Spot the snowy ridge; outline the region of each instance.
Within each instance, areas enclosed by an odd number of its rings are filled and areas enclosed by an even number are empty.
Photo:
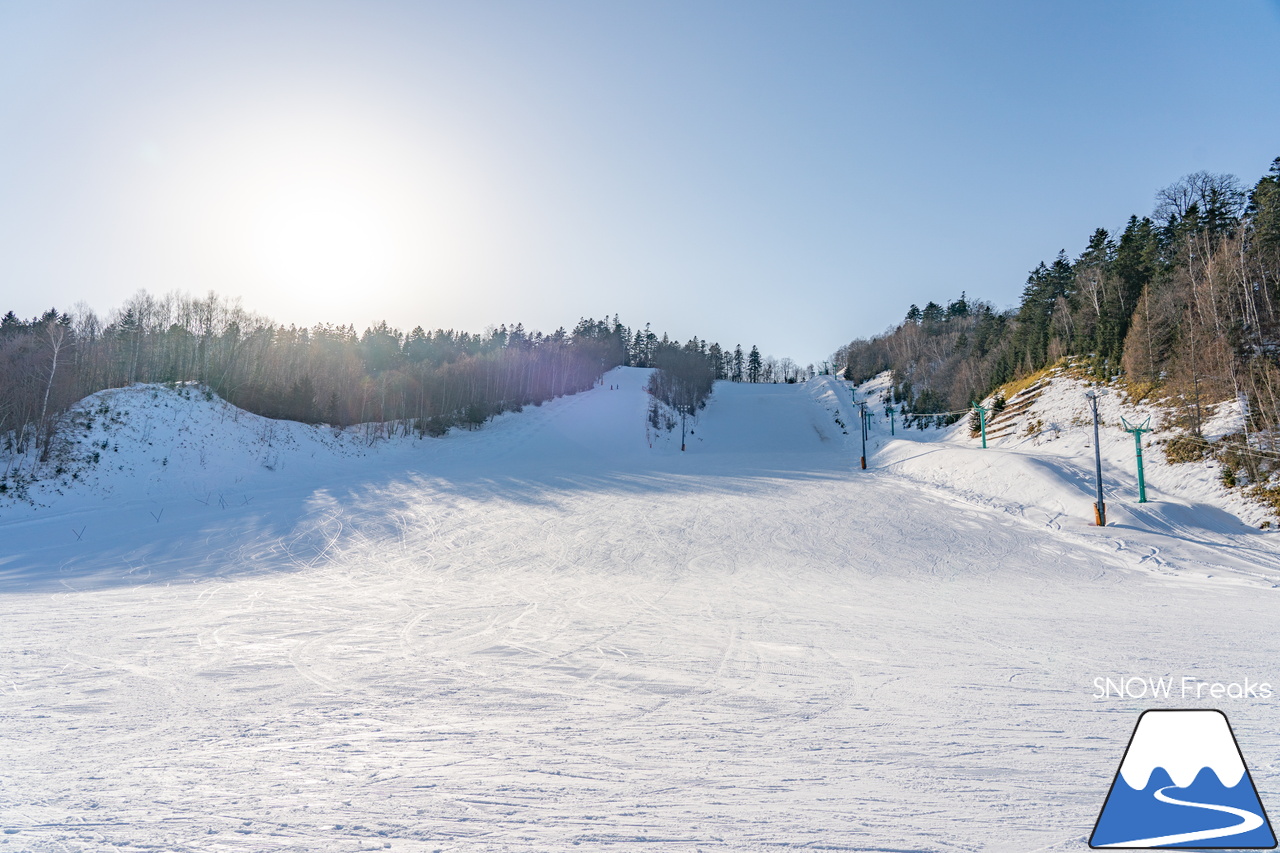
[[[1163,767],[1175,785],[1181,788],[1189,787],[1203,768],[1211,769],[1223,785],[1229,788],[1237,786],[1246,771],[1225,716],[1217,710],[1149,712],[1142,716],[1119,771],[1126,784],[1136,790],[1145,789],[1152,773],[1158,767]]]

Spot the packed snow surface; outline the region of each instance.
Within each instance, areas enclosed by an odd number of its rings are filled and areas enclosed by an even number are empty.
[[[1224,708],[1265,804],[1280,794],[1276,698],[1098,695],[1100,678],[1161,677],[1280,686],[1276,540],[1189,483],[1176,490],[1157,457],[1147,472],[1154,501],[1139,505],[1116,450],[1110,527],[1092,527],[1091,453],[1068,422],[1056,444],[979,448],[963,429],[890,434],[874,386],[858,390],[875,414],[864,472],[849,386],[828,377],[795,386],[719,384],[681,453],[678,438],[646,428],[645,370],[616,369],[594,390],[505,415],[476,432],[371,442],[361,433],[264,421],[183,389],[127,388],[85,402],[98,415],[80,427],[77,468],[0,511],[0,850],[455,851],[642,850],[1083,851],[1140,711],[1152,707]],[[1108,452],[1130,437],[1109,426]]]

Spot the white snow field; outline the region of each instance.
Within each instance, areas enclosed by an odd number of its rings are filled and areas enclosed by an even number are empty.
[[[101,414],[82,430],[104,458],[61,486],[32,490],[39,507],[0,506],[0,851],[565,851],[1083,851],[1140,712],[1148,707],[1219,707],[1228,715],[1264,804],[1280,813],[1279,540],[1191,493],[1162,492],[1158,457],[1148,472],[1154,502],[1139,506],[1117,462],[1109,528],[1091,528],[1089,457],[1022,446],[980,450],[962,429],[887,437],[884,419],[875,420],[870,471],[860,471],[847,385],[826,377],[801,386],[718,384],[684,454],[668,435],[649,446],[643,370],[618,368],[597,389],[503,416],[480,431],[366,446],[355,436],[258,419],[187,391],[140,387],[105,393],[85,404]],[[1095,679],[1139,676],[1272,685],[1273,697],[1096,697]]]

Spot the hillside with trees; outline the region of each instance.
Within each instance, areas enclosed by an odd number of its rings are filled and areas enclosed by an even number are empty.
[[[1032,374],[1069,356],[1098,380],[1124,380],[1138,397],[1162,398],[1179,409],[1179,423],[1198,436],[1207,404],[1239,398],[1248,414],[1243,443],[1258,450],[1275,450],[1280,433],[1280,161],[1277,157],[1267,174],[1248,187],[1233,175],[1197,172],[1159,190],[1150,216],[1132,216],[1118,234],[1097,228],[1074,259],[1064,252],[1030,271],[1018,307],[1005,310],[963,295],[946,305],[911,306],[901,324],[878,336],[852,341],[835,354],[847,377],[857,382],[891,369],[894,399],[912,413],[957,412],[1006,383]]]
[[[477,427],[492,416],[592,387],[608,369],[621,365],[691,368],[701,376],[736,381],[796,381],[814,372],[786,359],[761,358],[758,348],[726,347],[695,338],[681,345],[649,329],[632,330],[617,320],[581,319],[570,331],[562,327],[549,334],[503,325],[480,334],[418,326],[406,333],[383,322],[359,332],[351,325],[282,326],[212,293],[203,298],[174,293],[159,298],[140,291],[104,321],[83,303],[66,313],[51,309],[37,319],[21,320],[10,310],[0,321],[0,449],[9,458],[47,454],[62,414],[75,402],[97,391],[134,384],[195,382],[247,411],[273,418],[334,425],[370,424],[370,436],[398,434],[440,435],[453,427]],[[683,395],[671,403],[678,412],[689,407]]]
[[[658,353],[654,363],[655,368],[646,387],[647,391],[652,398],[648,416],[650,425],[657,429],[674,429],[675,418],[679,419],[681,430],[681,449],[685,450],[689,419],[705,406],[717,378],[729,378],[724,376],[717,377],[717,364],[723,361],[706,357],[695,344],[681,348],[667,347]],[[675,413],[673,417],[664,417],[663,405]]]

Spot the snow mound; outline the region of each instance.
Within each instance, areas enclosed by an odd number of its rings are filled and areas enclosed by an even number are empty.
[[[60,504],[64,509],[80,501],[167,499],[184,496],[205,500],[237,500],[270,475],[313,465],[335,457],[363,455],[368,446],[356,433],[260,417],[238,408],[192,382],[176,385],[140,384],[98,392],[79,402],[64,416],[51,458],[37,473],[45,475],[25,487],[31,501],[37,505]],[[10,516],[22,511],[22,502],[10,496],[0,512]]]

